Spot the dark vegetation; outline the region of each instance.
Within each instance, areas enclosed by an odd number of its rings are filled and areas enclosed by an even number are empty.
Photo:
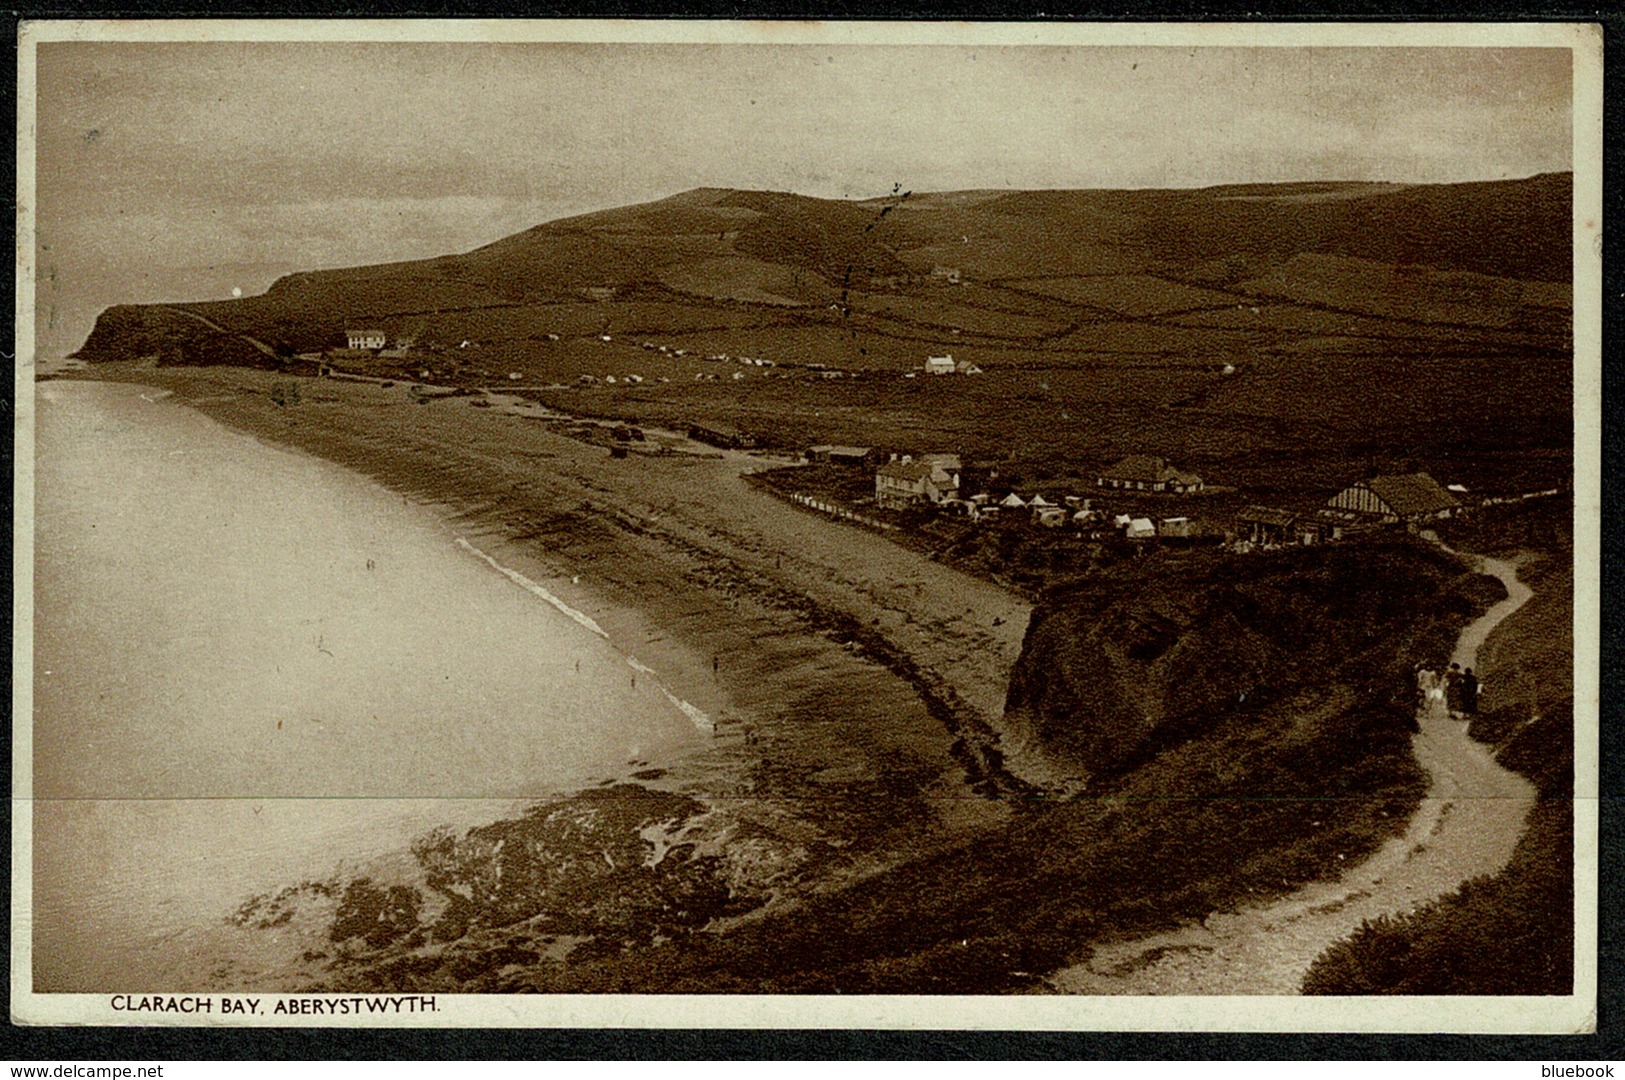
[[[259,298],[105,311],[80,353],[85,360],[258,366],[302,373],[294,354],[336,347],[357,323],[418,339],[407,359],[363,361],[373,374],[415,383],[513,387],[570,414],[681,429],[693,421],[748,430],[781,450],[825,442],[961,453],[1025,483],[1070,482],[1126,453],[1156,453],[1263,503],[1317,502],[1365,470],[1426,471],[1482,494],[1556,486],[1572,475],[1571,177],[1554,175],[1497,183],[1412,187],[1359,184],[1265,185],[1186,191],[982,192],[909,195],[857,204],[715,188],[542,225],[465,255],[286,276]],[[704,803],[640,789],[552,804],[522,819],[428,840],[415,852],[422,882],[322,884],[244,905],[244,925],[288,926],[298,902],[332,909],[312,956],[330,955],[332,985],[554,991],[990,992],[1028,987],[1088,942],[1144,932],[1301,884],[1373,849],[1407,819],[1425,785],[1409,749],[1409,661],[1440,653],[1487,592],[1440,553],[1402,539],[1229,559],[1201,550],[1137,557],[948,526],[927,542],[969,565],[1005,564],[1011,583],[1034,590],[1073,578],[1036,616],[1010,695],[1019,730],[1090,778],[1086,798],[1045,798],[999,783],[996,752],[961,736],[984,786],[1012,809],[1003,824],[897,853],[863,881],[777,893],[783,853],[758,834],[707,847]],[[1475,732],[1536,773],[1545,795],[1511,869],[1403,922],[1368,928],[1311,972],[1311,987],[1508,986],[1518,970],[1557,986],[1565,963],[1566,707],[1572,687],[1504,700],[1493,695],[1565,660],[1551,633],[1485,647],[1486,707]],[[1539,540],[1547,526],[1514,514],[1451,526],[1456,544],[1481,550]],[[905,379],[929,355],[950,351],[985,375]],[[1544,548],[1527,580],[1566,581],[1562,556]],[[1546,620],[1566,626],[1561,589],[1545,589]],[[897,803],[871,799],[877,819]]]
[[[1356,859],[1408,818],[1425,784],[1409,751],[1408,646],[1449,640],[1481,590],[1457,564],[1402,542],[1386,553],[1367,556],[1351,546],[1317,552],[1326,573],[1339,573],[1397,598],[1382,608],[1386,634],[1367,642],[1367,625],[1345,640],[1342,621],[1291,595],[1287,582],[1305,569],[1292,557],[1258,559],[1260,616],[1278,615],[1344,646],[1347,661],[1311,670],[1290,694],[1240,701],[1113,773],[1103,771],[1084,798],[1022,800],[1011,823],[950,850],[909,862],[856,886],[804,899],[797,907],[697,940],[681,954],[656,954],[637,966],[580,965],[528,984],[537,989],[600,990],[633,985],[673,991],[708,989],[796,992],[997,992],[1029,986],[1043,973],[1073,958],[1081,942],[1147,931],[1316,878],[1340,855]],[[1148,604],[1201,576],[1194,567],[1179,585],[1127,570]],[[1072,685],[1071,674],[1051,665],[1041,692],[1080,700],[1091,691]],[[1077,729],[1111,725],[1113,714],[1080,704],[1068,719]],[[1262,587],[1274,575],[1281,589]]]
[[[1572,655],[1572,503],[1555,497],[1491,511],[1453,527],[1452,540],[1485,552],[1535,554],[1519,575],[1533,584],[1537,595],[1494,634],[1479,657],[1487,688],[1484,708],[1471,724],[1469,734],[1493,748],[1501,764],[1532,779],[1539,793],[1524,836],[1501,874],[1474,880],[1412,915],[1373,920],[1319,958],[1305,977],[1306,994],[1569,994],[1573,988],[1574,908],[1573,859],[1574,733]]]
[[[1417,649],[1440,648],[1487,596],[1480,580],[1434,549],[1403,540],[1258,556],[1237,573],[1232,562],[1204,556],[1139,561],[1098,571],[1104,594],[1150,609],[1191,592],[1247,597],[1262,641],[1293,632],[1324,641],[1293,682],[1218,703],[1199,721],[1146,733],[1123,721],[1111,694],[1132,692],[1126,681],[1099,688],[1076,664],[1032,663],[1018,696],[1043,703],[1058,743],[1086,731],[1125,747],[1097,771],[1084,798],[1010,796],[1010,816],[959,841],[892,853],[891,864],[850,885],[784,891],[785,839],[747,830],[717,842],[722,821],[699,800],[623,785],[540,807],[522,819],[424,839],[413,849],[429,892],[414,927],[399,922],[408,902],[368,884],[344,928],[354,950],[329,970],[330,985],[557,992],[996,992],[1022,988],[1075,957],[1081,943],[1148,931],[1301,884],[1373,849],[1407,819],[1426,784],[1409,752],[1408,661]],[[1227,653],[1221,641],[1199,629],[1164,650],[1190,658],[1177,669],[1140,656],[1146,683],[1175,698],[1166,680],[1205,676],[1197,652]],[[1301,578],[1330,588],[1334,580],[1389,597],[1357,618],[1291,586]],[[1042,644],[1085,602],[1081,595],[1055,597],[1032,636]],[[799,852],[814,867],[851,852]]]
[[[1492,578],[1464,578],[1452,557],[1417,542],[1402,540],[1292,549],[1264,559],[1219,553],[1150,554],[1051,594],[1033,616],[1021,657],[1012,673],[1006,715],[1009,725],[1095,774],[1118,774],[1201,732],[1232,710],[1250,711],[1296,697],[1305,712],[1352,707],[1379,712],[1396,731],[1411,724],[1409,664],[1415,656],[1449,652],[1451,626],[1504,595]],[[1307,686],[1337,694],[1319,701],[1299,696]]]
[[[944,449],[1059,476],[1133,452],[1160,453],[1210,477],[1273,498],[1338,485],[1367,467],[1421,466],[1478,489],[1527,490],[1568,471],[1570,402],[1569,175],[1506,182],[1412,187],[1366,184],[1264,185],[1185,191],[960,192],[847,203],[776,193],[701,189],[653,203],[547,223],[472,252],[415,262],[288,275],[261,296],[182,306],[229,329],[220,335],[165,308],[111,308],[80,352],[89,360],[157,358],[160,363],[275,363],[233,334],[249,335],[280,356],[341,345],[344,327],[362,323],[419,340],[408,359],[368,361],[379,374],[465,386],[514,381],[564,411],[680,428],[695,420],[750,430],[786,450],[820,442]],[[983,376],[904,379],[929,354],[948,351],[985,369]],[[578,377],[632,374],[646,381],[579,387]],[[774,361],[774,368],[739,366],[741,355]],[[959,285],[932,270],[959,270]]]

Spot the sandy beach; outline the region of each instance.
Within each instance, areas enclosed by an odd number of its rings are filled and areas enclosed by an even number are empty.
[[[601,989],[608,986],[728,985],[734,969],[784,986],[887,985],[890,978],[1020,986],[1115,923],[1139,927],[1131,900],[1113,908],[1109,885],[1149,874],[1144,853],[1199,825],[1176,813],[1108,825],[1114,801],[1061,799],[1000,734],[1005,696],[1033,612],[1025,600],[866,530],[801,509],[750,481],[750,472],[785,464],[767,455],[720,450],[651,428],[616,455],[601,424],[563,417],[516,396],[346,380],[300,379],[253,370],[104,365],[87,372],[168,394],[157,407],[189,406],[231,428],[339,465],[439,517],[451,548],[537,603],[549,605],[625,658],[627,680],[650,679],[706,735],[667,752],[638,753],[592,786],[548,797],[517,817],[412,841],[412,850],[354,867],[349,878],[299,883],[246,900],[234,925],[217,927],[217,953],[257,957],[244,978],[302,990],[410,985],[468,989]],[[1370,844],[1399,827],[1380,807],[1403,809],[1409,788],[1402,769],[1347,816],[1349,831],[1309,829],[1289,808],[1279,843],[1296,851],[1269,880],[1339,887],[1333,847]],[[993,968],[969,975],[920,944],[878,959],[873,974],[842,967],[902,913],[898,891],[981,921],[949,936]],[[626,858],[654,872],[592,885],[595,916],[536,900],[563,895],[532,867],[619,867]],[[1228,908],[1259,874],[1203,864],[1176,871],[1210,890],[1188,892],[1184,917]],[[422,906],[359,951],[341,925],[386,918],[384,888],[422,897]],[[830,955],[803,973],[765,955],[788,927],[804,925]],[[1052,917],[1003,910],[1012,883],[1055,906]],[[1095,882],[1091,903],[1078,906],[1073,890],[1114,858],[1124,867]],[[1326,934],[1301,950],[1304,964],[1338,935]],[[1174,753],[1165,782],[1189,783]],[[675,934],[697,951],[660,949]],[[961,913],[962,891],[985,890]],[[504,852],[547,853],[512,863]]]
[[[675,761],[628,761],[627,773],[654,787],[697,794],[800,853],[821,886],[849,880],[1005,819],[1005,805],[984,796],[1022,785],[1003,771],[994,728],[1031,609],[1024,600],[870,533],[796,508],[748,483],[744,474],[778,462],[651,433],[643,452],[612,460],[605,448],[571,436],[543,410],[506,398],[436,397],[423,404],[408,386],[301,378],[296,406],[275,402],[286,377],[235,368],[161,369],[105,365],[89,374],[151,386],[229,426],[346,466],[443,515],[473,556],[533,582],[601,629],[611,643],[716,725],[710,744]]]

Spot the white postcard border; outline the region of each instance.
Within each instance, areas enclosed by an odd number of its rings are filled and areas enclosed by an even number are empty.
[[[1548,23],[1089,24],[922,22],[915,23],[590,20],[172,20],[86,21],[25,21],[19,35],[14,503],[13,560],[13,717],[32,716],[34,201],[34,75],[38,44],[61,41],[569,42],[884,45],[1299,47],[1559,47],[1573,53],[1575,417],[1575,991],[1569,997],[1410,997],[1406,998],[958,996],[385,995],[165,994],[213,1003],[209,1013],[121,1010],[112,995],[34,993],[31,984],[31,725],[13,724],[11,1020],[20,1024],[170,1026],[541,1027],[966,1030],[1056,1030],[1457,1033],[1580,1033],[1596,1029],[1598,771],[1601,473],[1602,34],[1597,25]],[[433,1012],[362,1004],[353,1014],[275,1013],[275,1002],[370,1001],[433,997]],[[261,1012],[225,1015],[220,1001],[258,998]]]

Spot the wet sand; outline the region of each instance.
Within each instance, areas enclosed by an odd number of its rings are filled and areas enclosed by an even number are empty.
[[[1019,653],[1030,609],[1025,600],[862,530],[800,510],[750,484],[742,475],[777,462],[658,436],[623,460],[566,433],[540,409],[460,395],[420,402],[408,386],[287,377],[235,368],[173,369],[108,364],[89,374],[157,387],[227,425],[353,468],[406,498],[438,509],[466,541],[498,563],[535,581],[601,626],[613,645],[657,672],[670,691],[716,720],[715,738],[678,761],[629,761],[628,773],[729,806],[733,815],[782,835],[811,836],[844,854],[840,864],[821,868],[826,881],[862,874],[1003,818],[1003,804],[988,801],[987,758],[965,748],[993,746],[1011,664]],[[292,382],[299,388],[297,405],[277,405],[272,392]]]

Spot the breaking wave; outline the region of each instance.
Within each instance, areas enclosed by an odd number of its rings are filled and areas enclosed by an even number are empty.
[[[460,537],[455,541],[458,546],[477,557],[527,591],[548,603],[572,620],[597,635],[607,640],[609,635],[596,621],[586,614],[572,607],[541,585],[519,571],[505,566],[465,539]],[[702,710],[671,692],[659,679],[656,671],[629,655],[625,657],[628,665],[636,671],[654,678],[656,687],[668,701],[701,730],[712,732],[715,728],[714,721]]]

